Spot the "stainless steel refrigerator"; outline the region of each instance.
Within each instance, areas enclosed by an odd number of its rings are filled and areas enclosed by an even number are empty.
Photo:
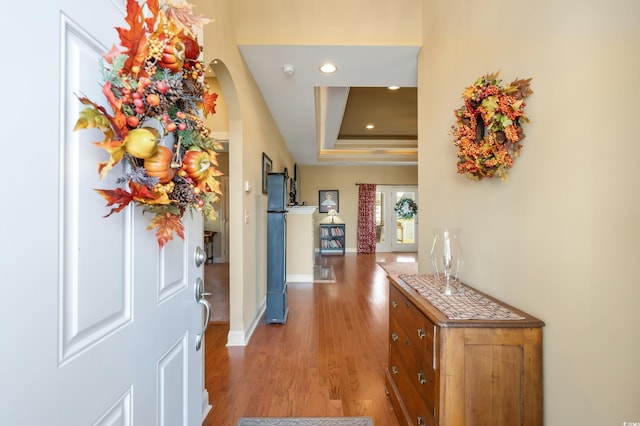
[[[269,173],[267,180],[267,290],[266,323],[271,324],[278,323],[282,324],[286,323],[288,313],[286,275],[286,224],[287,176],[283,173]]]

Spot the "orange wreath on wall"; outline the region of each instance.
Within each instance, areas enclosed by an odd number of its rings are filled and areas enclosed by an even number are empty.
[[[530,88],[531,79],[517,79],[505,87],[501,86],[501,81],[496,73],[483,75],[471,86],[466,88],[463,94],[464,105],[455,111],[456,123],[451,132],[454,137],[454,143],[458,148],[457,172],[475,180],[497,177],[504,181],[508,179],[508,169],[512,167],[515,160],[519,155],[525,135],[521,123],[529,123],[528,119],[524,113],[525,98],[534,92]]]

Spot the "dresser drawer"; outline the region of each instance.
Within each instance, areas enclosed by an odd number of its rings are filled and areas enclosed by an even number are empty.
[[[437,384],[433,358],[434,332],[433,326],[428,328],[429,332],[417,333],[416,323],[424,327],[424,323],[415,318],[423,315],[418,310],[409,305],[404,305],[400,310],[400,315],[394,315],[399,312],[392,312],[389,318],[389,370],[396,385],[402,394],[412,395],[411,401],[405,401],[405,406],[416,422],[418,415],[426,425],[432,423],[426,420],[435,416],[437,404]],[[399,321],[409,322],[409,327]],[[423,317],[424,321],[430,322]]]
[[[405,395],[403,403],[411,419],[412,425],[431,425],[435,424],[435,415],[436,411],[434,408],[435,403],[434,396],[435,392],[434,383],[426,383],[420,386],[415,372],[415,368],[409,365],[402,356],[402,352],[397,351],[397,347],[390,350],[390,365],[389,370],[391,378],[401,395]]]
[[[391,285],[389,288],[389,302],[390,316],[392,315],[401,321],[405,318],[412,315],[413,311],[411,309],[413,305],[401,292]]]
[[[390,317],[396,318],[401,325],[405,327],[408,332],[425,341],[432,341],[435,324],[428,319],[411,301],[396,289],[392,287],[389,294],[390,306]]]
[[[412,425],[419,426],[432,426],[436,425],[436,418],[433,413],[433,409],[424,404],[422,400],[413,396],[410,392],[404,401],[405,407],[411,418]]]
[[[412,360],[419,363],[419,367],[431,382],[435,381],[436,373],[438,366],[437,360],[439,331],[438,327],[416,308],[414,304],[398,291],[395,287],[390,287],[390,311],[389,316],[390,342],[394,339],[394,332],[398,340],[406,346],[410,346],[414,354]]]

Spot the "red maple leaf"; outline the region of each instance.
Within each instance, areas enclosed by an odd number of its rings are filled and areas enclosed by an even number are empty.
[[[147,32],[151,34],[154,30],[154,27],[160,8],[158,0],[147,0],[146,3],[148,9],[150,13],[149,14],[150,16],[145,19],[147,26]]]
[[[130,187],[132,194],[132,196],[140,200],[149,199],[154,199],[159,197],[153,193],[149,188],[143,185],[135,184],[132,182],[130,182]]]
[[[125,72],[129,72],[134,66],[141,68],[147,56],[148,48],[145,25],[152,27],[157,15],[153,15],[145,19],[142,6],[135,0],[127,0],[127,15],[125,20],[129,25],[129,29],[120,27],[116,27],[121,42],[120,45],[126,49],[123,53],[128,56],[123,68]],[[152,6],[149,11],[153,13]]]
[[[113,92],[111,82],[107,81],[104,85],[102,91],[112,108],[114,115],[110,120],[114,129],[115,134],[120,138],[124,137],[128,133],[128,129],[126,125],[126,115],[122,111],[122,100],[116,98]]]
[[[112,208],[110,212],[103,217],[108,217],[112,214],[122,211],[133,199],[133,195],[124,189],[122,188],[117,188],[113,190],[95,189],[101,196],[107,200],[107,206],[111,206],[116,205],[116,207]]]
[[[210,114],[215,114],[216,102],[218,95],[217,93],[207,92],[203,92],[203,111],[205,116],[208,116]]]
[[[156,236],[160,249],[169,241],[173,239],[173,233],[175,232],[180,238],[184,240],[184,227],[179,217],[170,213],[158,213],[151,221],[147,229],[150,230],[157,227]]]
[[[84,96],[79,96],[80,102],[85,105],[90,105],[103,116],[107,119],[113,132],[113,137],[109,136],[110,139],[122,140],[126,134],[128,130],[122,122],[126,123],[126,116],[120,111],[116,111],[115,116],[111,116],[103,106],[97,104]],[[112,83],[107,83],[103,87],[103,93],[108,96],[105,92],[109,91],[110,85]],[[82,128],[87,128],[86,122],[84,126],[77,123],[74,129],[75,130]],[[105,134],[108,129],[104,126],[100,126],[100,128]],[[95,123],[92,127],[96,127]],[[109,88],[106,86],[109,85]]]

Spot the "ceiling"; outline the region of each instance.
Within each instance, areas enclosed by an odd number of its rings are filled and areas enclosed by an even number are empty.
[[[240,51],[296,163],[303,165],[417,165],[417,61],[419,46],[340,46],[292,45],[240,45]],[[333,63],[338,69],[334,74],[322,74],[318,67],[327,62]],[[387,86],[400,86],[399,90],[391,91]],[[365,129],[366,124],[374,124],[374,129]]]

